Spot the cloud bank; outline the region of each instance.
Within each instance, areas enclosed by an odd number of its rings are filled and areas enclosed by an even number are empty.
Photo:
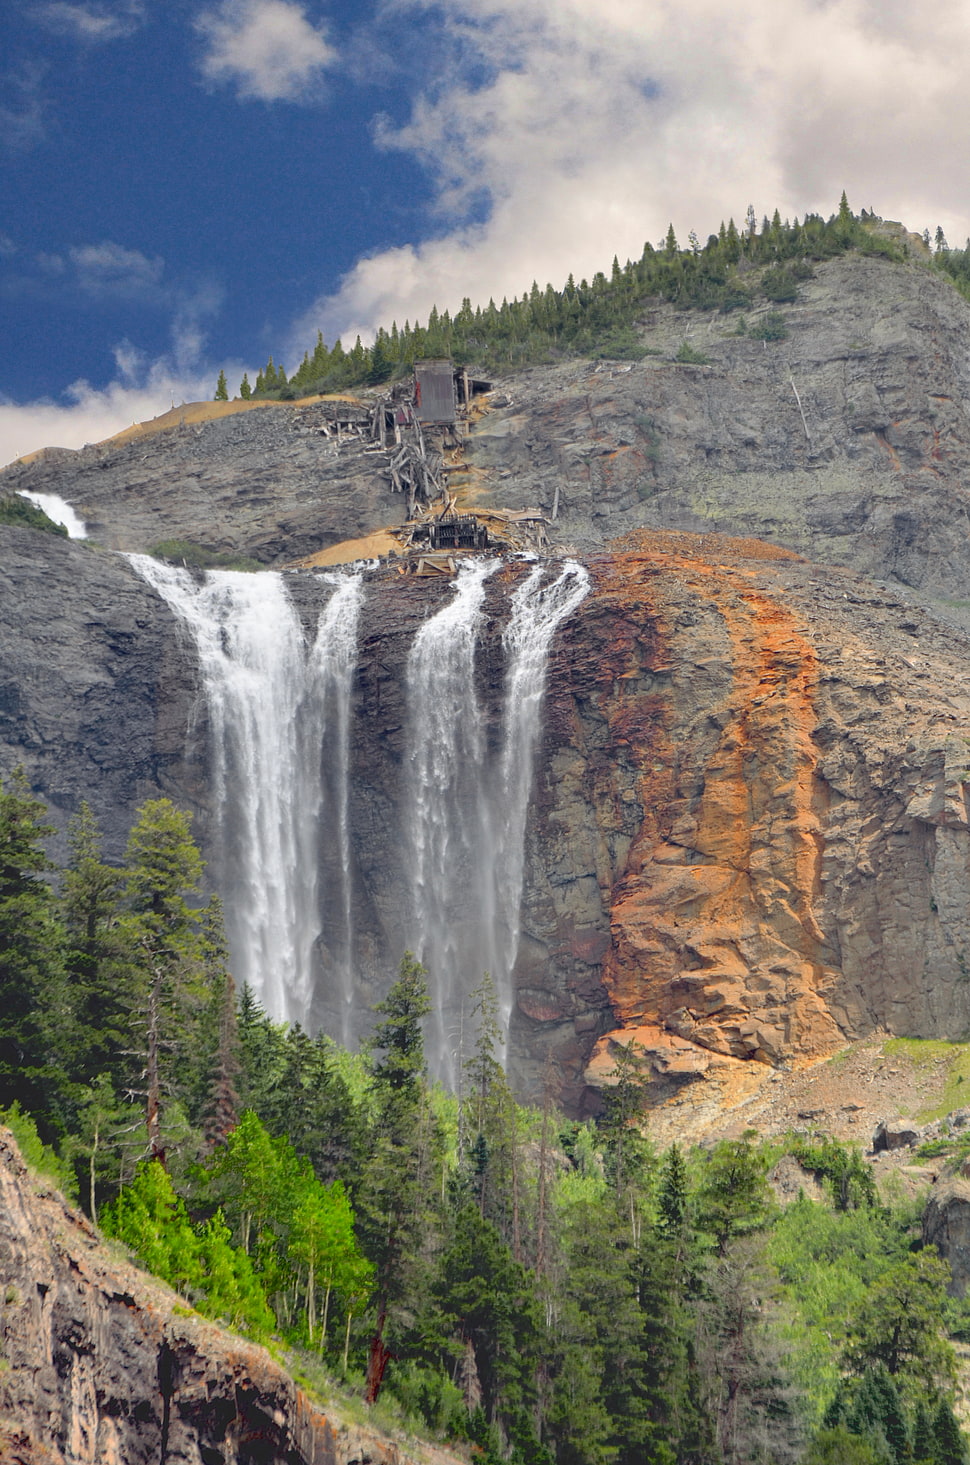
[[[725,217],[742,218],[749,201],[760,215],[778,207],[784,216],[834,212],[843,187],[856,211],[867,206],[918,229],[940,223],[953,244],[970,234],[963,144],[970,116],[966,57],[970,52],[970,9],[961,5],[916,12],[898,0],[741,0],[727,8],[721,0],[482,0],[472,9],[459,0],[386,0],[384,23],[425,27],[438,38],[437,56],[405,126],[382,126],[381,143],[419,158],[436,181],[439,237],[378,253],[357,263],[336,294],[321,296],[295,324],[285,349],[301,354],[319,326],[329,338],[425,315],[432,304],[454,309],[465,295],[482,302],[544,284],[609,268],[611,257],[638,257],[645,240],[657,244],[671,219],[682,242],[693,227],[704,239]]]
[[[209,400],[213,394],[216,373],[210,366],[180,366],[177,355],[150,362],[134,347],[127,342],[115,348],[116,371],[114,380],[105,388],[96,388],[83,379],[72,384],[58,401],[44,400],[20,404],[0,397],[0,467],[43,446],[78,448],[101,441],[134,424],[150,419],[184,403]],[[253,364],[224,363],[232,396],[245,371],[255,379]]]
[[[234,85],[239,99],[295,102],[309,99],[318,88],[323,72],[335,62],[336,54],[321,30],[309,23],[301,6],[288,0],[226,0],[218,9],[202,14],[195,25],[208,47],[200,62],[203,75],[213,83]]]

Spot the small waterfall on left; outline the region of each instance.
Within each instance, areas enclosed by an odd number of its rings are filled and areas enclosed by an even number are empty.
[[[335,589],[320,616],[315,641],[309,647],[298,615],[279,574],[207,571],[203,579],[144,555],[129,555],[133,567],[161,595],[192,638],[198,654],[210,723],[214,805],[222,854],[220,876],[236,982],[247,983],[272,1017],[307,1024],[314,997],[314,951],[322,932],[318,867],[323,830],[336,842],[341,878],[341,932],[325,934],[340,954],[331,964],[345,1012],[352,1001],[350,956],[352,908],[347,793],[350,706],[356,663],[357,627],[363,596],[360,574],[326,577]]]

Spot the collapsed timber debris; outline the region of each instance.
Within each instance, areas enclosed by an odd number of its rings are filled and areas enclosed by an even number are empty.
[[[397,383],[376,400],[331,399],[315,404],[318,415],[311,430],[340,446],[354,442],[385,464],[379,470],[391,492],[406,497],[406,521],[398,528],[383,531],[399,543],[405,562],[400,571],[427,575],[455,573],[455,555],[490,550],[541,553],[548,551],[548,519],[538,507],[515,510],[460,506],[448,486],[448,475],[468,471],[462,453],[468,433],[473,399],[491,390],[491,382],[474,378],[445,358],[415,362],[414,378]]]

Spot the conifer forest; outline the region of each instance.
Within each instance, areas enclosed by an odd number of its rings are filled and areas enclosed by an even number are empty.
[[[67,864],[54,871],[43,851],[49,830],[43,805],[16,776],[0,792],[0,1102],[30,1164],[56,1181],[104,1231],[201,1313],[285,1352],[299,1379],[348,1391],[419,1434],[465,1444],[484,1462],[700,1465],[766,1460],[814,1465],[958,1465],[966,1450],[953,1407],[957,1347],[970,1336],[970,1310],[947,1297],[947,1266],[920,1241],[919,1206],[878,1195],[870,1166],[857,1149],[805,1132],[762,1144],[751,1131],[707,1148],[653,1148],[638,1128],[645,1083],[631,1050],[595,1122],[563,1121],[551,1102],[529,1109],[515,1103],[498,1058],[503,1041],[488,973],[472,996],[458,1092],[449,1094],[426,1077],[421,1024],[429,1006],[424,969],[406,952],[361,1054],[268,1018],[229,974],[219,899],[201,899],[202,862],[186,816],[165,798],[146,802],[132,828],[122,869],[102,863],[98,828],[86,805],[72,822]],[[816,1194],[779,1207],[768,1177],[786,1154],[816,1181]]]

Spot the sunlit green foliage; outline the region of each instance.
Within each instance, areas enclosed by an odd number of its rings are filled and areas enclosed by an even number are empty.
[[[104,864],[92,814],[84,807],[71,827],[69,864],[52,894],[43,808],[18,779],[0,799],[0,970],[26,974],[5,1020],[12,1102],[5,1113],[33,1166],[78,1192],[89,1213],[198,1310],[262,1339],[275,1336],[304,1351],[306,1370],[344,1376],[367,1400],[396,1400],[394,1418],[468,1442],[484,1465],[796,1465],[964,1465],[964,1443],[952,1409],[953,1357],[945,1329],[966,1330],[967,1305],[946,1298],[947,1271],[931,1248],[922,1249],[915,1208],[880,1204],[865,1157],[821,1134],[764,1145],[753,1131],[704,1149],[655,1151],[644,1132],[652,1070],[634,1044],[620,1053],[599,1120],[580,1122],[515,1104],[498,1058],[504,1039],[489,978],[471,995],[467,1022],[475,1036],[458,1097],[428,1082],[421,1029],[429,1004],[425,970],[408,953],[376,1012],[372,1044],[359,1056],[267,1017],[249,991],[234,993],[218,901],[200,902],[201,861],[184,815],[163,799],[140,809],[122,869]],[[823,1184],[824,1199],[775,1204],[770,1169],[784,1151]],[[154,1042],[155,1085],[145,1079]]]
[[[54,521],[40,508],[27,499],[18,494],[1,494],[0,499],[0,523],[30,528],[62,537],[67,538],[68,532],[65,526]]]

